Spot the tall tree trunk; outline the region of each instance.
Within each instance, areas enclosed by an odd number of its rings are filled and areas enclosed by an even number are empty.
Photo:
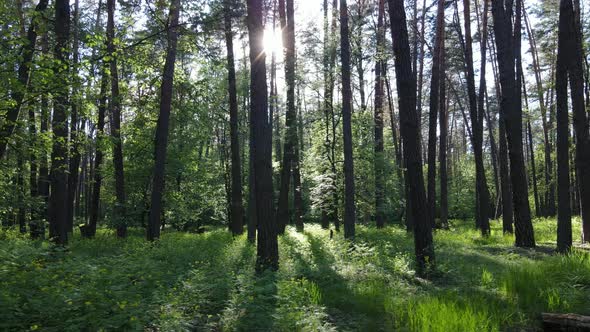
[[[341,37],[340,41],[341,47],[342,75],[342,118],[343,132],[344,164],[345,206],[344,222],[345,238],[354,238],[355,234],[355,221],[356,217],[354,172],[353,159],[351,116],[352,101],[351,78],[350,51],[347,0],[340,0],[340,29]]]
[[[68,232],[73,232],[74,216],[74,202],[77,192],[80,161],[81,157],[79,152],[81,145],[81,138],[78,130],[79,114],[79,93],[75,92],[81,86],[78,78],[79,62],[79,0],[75,0],[73,19],[73,44],[72,83],[74,87],[71,98],[70,133],[70,144],[69,167],[68,183],[67,202],[67,226]]]
[[[502,1],[492,1],[492,7],[500,76],[501,92],[501,109],[506,130],[509,153],[511,182],[512,186],[515,221],[515,230],[516,246],[523,247],[535,247],[534,233],[531,221],[526,175],[522,144],[522,113],[520,97],[520,79],[516,74],[514,69],[519,67],[520,49],[520,24],[521,0],[516,0],[516,13],[514,35],[512,33],[512,26],[510,16],[511,8],[504,8]]]
[[[384,226],[385,219],[384,202],[385,178],[384,165],[385,167],[383,132],[383,118],[384,76],[382,72],[385,70],[384,61],[384,49],[385,35],[384,26],[385,4],[385,0],[379,0],[378,5],[377,42],[376,48],[375,81],[374,121],[374,162],[375,184],[375,197],[376,225],[380,228]]]
[[[576,153],[575,158],[576,171],[578,185],[580,206],[582,219],[582,241],[586,242],[590,241],[590,136],[587,112],[585,106],[584,91],[582,34],[579,19],[579,13],[573,11],[575,7],[579,11],[579,6],[573,7],[572,0],[561,0],[560,7],[560,14],[563,14],[569,23],[569,31],[567,43],[569,43],[569,64],[568,69],[573,115],[573,123],[575,134]]]
[[[475,86],[475,80],[473,58],[471,29],[470,0],[464,0],[464,6],[465,50],[465,56],[466,64],[465,68],[467,81],[470,119],[471,119],[472,143],[474,153],[476,168],[476,226],[480,229],[483,236],[489,235],[490,231],[489,218],[490,214],[489,211],[490,203],[489,194],[483,159],[483,119],[484,115],[483,106],[483,95],[485,91],[485,41],[482,45],[481,53],[482,57],[481,72],[480,84],[479,109]],[[487,3],[484,10],[484,24],[487,25]],[[487,38],[487,27],[484,25],[485,33]]]
[[[174,72],[177,49],[179,14],[181,5],[180,0],[173,0],[170,6],[167,37],[168,43],[165,62],[163,72],[160,96],[160,112],[157,124],[155,142],[154,169],[153,173],[152,192],[147,239],[151,241],[158,239],[160,234],[162,211],[162,195],[164,190],[165,180],[165,170],[166,154],[169,131],[169,121],[171,110],[172,97],[174,78]]]
[[[0,127],[0,159],[4,157],[9,139],[15,129],[19,114],[23,104],[25,95],[28,90],[30,73],[31,66],[34,54],[40,20],[42,19],[42,12],[45,11],[48,5],[48,0],[40,0],[36,7],[27,32],[27,43],[23,44],[21,53],[22,57],[18,67],[18,86],[12,92],[13,106],[7,110]]]
[[[436,154],[437,132],[437,125],[439,98],[441,79],[444,80],[445,76],[444,72],[441,73],[441,64],[443,60],[444,36],[445,32],[444,23],[444,1],[439,1],[437,7],[437,13],[435,42],[433,51],[432,70],[430,92],[429,125],[428,144],[428,192],[427,197],[429,218],[431,226],[435,228],[436,204]]]
[[[104,153],[103,148],[102,140],[104,140],[104,136],[105,116],[107,104],[107,99],[108,79],[106,71],[106,63],[102,65],[100,92],[98,103],[98,113],[96,139],[95,145],[96,147],[96,151],[94,161],[94,176],[89,223],[85,236],[92,237],[95,235],[100,213],[100,194],[103,176],[102,167]]]
[[[278,269],[278,256],[277,227],[273,217],[273,203],[272,198],[273,194],[272,173],[272,151],[271,130],[268,119],[267,105],[268,101],[266,75],[266,58],[263,45],[264,27],[262,21],[262,0],[247,0],[247,9],[248,13],[247,22],[249,35],[251,74],[250,82],[251,86],[250,91],[253,139],[252,150],[254,165],[253,165],[256,199],[256,212],[258,237],[256,270],[261,271],[268,268],[273,269]]]
[[[111,101],[110,100],[111,112],[111,135],[114,141],[113,154],[116,199],[115,214],[117,229],[117,237],[126,237],[126,230],[125,209],[126,201],[124,183],[124,171],[122,145],[122,140],[120,131],[121,123],[121,99],[119,91],[119,82],[117,66],[117,57],[115,47],[115,25],[114,21],[115,5],[115,0],[107,0],[107,10],[108,14],[107,31],[107,51],[110,55],[110,61]]]
[[[414,223],[414,243],[418,269],[418,274],[425,275],[434,268],[435,261],[432,231],[427,209],[422,166],[419,129],[419,123],[416,108],[416,81],[411,69],[411,59],[404,5],[403,0],[388,0],[390,21],[396,72],[397,88],[399,95],[399,111],[400,115],[402,140],[404,145],[403,151],[407,169],[408,184]]]
[[[559,20],[558,45],[558,52],[556,64],[556,79],[555,83],[556,99],[557,147],[557,225],[557,251],[564,253],[569,251],[572,245],[572,232],[571,217],[570,194],[570,178],[569,173],[570,169],[569,158],[569,123],[567,93],[567,79],[568,57],[570,50],[568,50],[568,35],[570,32],[568,28],[569,24],[568,19],[572,18],[567,16],[568,7],[565,1],[561,1]]]
[[[440,171],[439,170],[440,182],[440,227],[444,228],[448,228],[448,183],[447,160],[447,152],[448,147],[447,143],[448,129],[448,103],[446,99],[446,88],[445,79],[440,80],[439,105],[440,133],[439,163]],[[445,72],[445,51],[444,46],[441,49],[441,56],[442,60],[441,65],[441,72]]]
[[[232,14],[232,0],[225,0],[224,5],[225,34],[227,53],[228,87],[230,116],[231,170],[231,214],[230,218],[231,222],[231,230],[234,235],[242,234],[243,230],[243,216],[241,172],[239,139],[237,91],[233,47]]]
[[[67,177],[66,171],[67,165],[67,156],[68,152],[67,145],[68,130],[67,125],[68,101],[68,82],[69,66],[67,48],[70,32],[70,12],[69,1],[65,0],[56,0],[55,5],[55,36],[56,40],[54,52],[57,63],[54,69],[54,73],[60,82],[64,82],[53,90],[54,100],[54,109],[52,123],[54,137],[51,158],[51,191],[49,200],[50,226],[50,236],[58,245],[64,245],[68,242],[66,221]]]
[[[285,126],[285,132],[283,160],[281,172],[281,180],[278,204],[277,217],[277,223],[279,226],[279,234],[284,233],[285,227],[289,220],[289,191],[292,172],[299,161],[295,159],[296,155],[295,151],[298,147],[297,128],[297,117],[295,101],[295,40],[293,0],[286,0],[286,14],[285,11],[285,0],[279,0],[279,11],[285,54],[285,74],[287,86],[287,108]],[[297,222],[301,220],[301,210],[295,209],[295,214],[294,218]],[[298,198],[297,206],[301,206],[300,195]],[[302,188],[295,188],[295,191],[300,191]]]

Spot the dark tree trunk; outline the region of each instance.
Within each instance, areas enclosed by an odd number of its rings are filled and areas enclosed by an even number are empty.
[[[573,120],[573,124],[575,135],[576,152],[575,157],[577,188],[579,192],[579,200],[582,219],[582,242],[586,242],[590,241],[590,136],[587,112],[585,108],[584,92],[583,61],[582,34],[579,22],[578,14],[574,11],[574,7],[571,0],[561,0],[560,5],[560,19],[562,14],[567,21],[569,26],[569,31],[566,42],[569,47],[566,50],[568,58],[568,69],[570,89],[572,101]]]
[[[482,45],[481,53],[482,57],[481,70],[480,89],[479,104],[476,96],[472,44],[470,6],[470,0],[464,0],[464,7],[465,45],[465,56],[466,64],[465,68],[467,81],[470,119],[471,119],[472,143],[474,153],[476,168],[476,226],[480,229],[483,236],[487,236],[490,232],[489,217],[490,200],[483,160],[483,119],[484,115],[483,102],[483,95],[485,91],[485,43],[481,43]],[[484,10],[484,33],[487,38],[487,1]]]
[[[166,154],[169,130],[169,121],[171,110],[172,97],[174,78],[174,72],[177,48],[179,15],[181,3],[180,0],[173,0],[170,6],[168,31],[167,35],[168,43],[163,73],[160,96],[160,112],[157,124],[155,142],[154,165],[151,204],[149,218],[149,223],[147,233],[147,239],[151,241],[158,239],[160,236],[162,211],[162,199],[165,183],[165,170]]]
[[[295,100],[295,40],[293,0],[286,0],[286,12],[285,9],[285,0],[279,0],[279,11],[285,55],[285,75],[287,83],[287,108],[285,126],[285,132],[283,160],[281,172],[281,180],[278,204],[277,217],[277,222],[280,234],[284,233],[285,227],[289,220],[289,192],[291,176],[300,176],[294,174],[295,169],[299,170],[296,150],[298,150],[297,119]],[[297,224],[301,221],[301,195],[295,195],[296,204],[300,209],[296,208],[294,218]],[[301,188],[294,188],[295,192],[300,192]]]
[[[520,66],[520,24],[521,0],[516,0],[516,13],[514,35],[512,33],[512,27],[510,15],[511,8],[504,8],[502,1],[492,1],[492,7],[500,76],[501,92],[501,111],[506,130],[510,163],[510,172],[513,195],[516,246],[523,247],[535,247],[534,232],[532,227],[525,168],[522,139],[522,114],[520,88],[520,78],[516,76],[515,69]]]
[[[569,160],[569,123],[567,93],[567,74],[569,49],[567,49],[568,43],[569,25],[567,11],[568,7],[563,0],[560,7],[558,39],[558,50],[556,66],[555,90],[556,92],[557,154],[557,249],[560,252],[565,253],[569,251],[572,245],[572,227],[571,222],[570,189],[570,178],[569,173],[570,169]]]
[[[73,22],[73,48],[72,81],[74,88],[71,99],[70,132],[70,141],[69,170],[68,180],[67,205],[67,226],[68,232],[73,232],[74,216],[74,203],[78,187],[79,168],[81,156],[79,151],[81,146],[81,138],[78,130],[79,114],[79,93],[75,92],[81,84],[78,79],[79,61],[79,0],[76,0],[74,5]]]
[[[68,102],[68,81],[69,68],[67,48],[70,31],[70,12],[69,1],[63,0],[56,0],[55,5],[55,34],[56,42],[54,51],[55,57],[58,63],[54,69],[54,74],[65,84],[61,84],[52,92],[55,97],[54,102],[54,109],[52,123],[54,137],[51,158],[51,192],[49,200],[49,206],[50,236],[58,245],[64,245],[68,242],[67,233],[66,213],[67,185],[67,176],[66,172],[68,151],[67,146],[68,131],[67,124]]]
[[[439,170],[440,182],[440,227],[444,228],[448,228],[448,184],[447,161],[447,151],[448,121],[448,107],[446,97],[446,88],[445,79],[441,79],[439,86],[439,103],[440,135],[439,162],[440,172]],[[444,45],[441,48],[441,73],[444,73],[446,69],[445,60],[445,50]]]
[[[251,73],[250,82],[251,86],[250,91],[253,139],[252,150],[254,165],[253,165],[256,200],[256,210],[258,237],[256,270],[261,271],[268,268],[273,269],[278,269],[278,257],[277,226],[273,217],[272,154],[271,128],[269,124],[267,107],[268,101],[266,77],[266,62],[263,44],[264,27],[262,21],[262,0],[247,0],[247,6],[248,15],[247,20],[249,36]]]
[[[437,13],[435,43],[433,51],[432,70],[430,92],[429,125],[428,144],[428,184],[427,193],[428,213],[431,226],[435,228],[436,204],[436,154],[437,132],[437,121],[438,115],[439,97],[441,81],[445,79],[445,75],[441,68],[441,64],[443,60],[444,36],[445,32],[444,17],[445,1],[439,1],[437,7]]]
[[[384,168],[385,164],[383,134],[383,120],[384,78],[383,71],[385,70],[384,61],[384,49],[385,35],[384,26],[385,4],[385,0],[379,0],[378,5],[377,42],[376,48],[375,81],[374,123],[374,162],[375,184],[375,197],[376,225],[380,228],[384,226],[385,219],[384,202],[385,178],[385,173]]]
[[[403,151],[408,171],[407,177],[414,223],[414,236],[415,252],[417,260],[418,274],[425,275],[434,268],[435,261],[432,231],[427,209],[422,167],[419,128],[419,123],[416,108],[416,81],[411,69],[411,59],[404,5],[403,0],[388,0],[390,21],[396,72],[397,88],[399,94],[400,126],[404,147]]]
[[[231,208],[230,210],[231,230],[234,235],[242,234],[243,230],[243,213],[241,172],[240,157],[238,118],[238,107],[237,98],[236,79],[233,48],[232,13],[232,4],[231,0],[225,0],[224,5],[225,34],[227,53],[228,87],[229,99],[230,121],[231,160]]]
[[[344,238],[354,238],[355,234],[355,221],[356,217],[355,204],[355,188],[354,177],[353,154],[352,139],[351,116],[352,100],[351,77],[350,51],[347,0],[340,0],[340,28],[341,38],[340,42],[341,46],[342,76],[342,118],[343,132],[344,164],[345,205],[344,224],[345,233]]]
[[[48,7],[48,0],[40,0],[36,7],[26,35],[27,41],[22,47],[21,55],[22,59],[18,67],[18,86],[12,92],[13,107],[9,108],[2,120],[2,124],[0,128],[0,159],[4,157],[9,139],[15,129],[18,117],[23,104],[25,95],[28,89],[30,72],[32,62],[34,54],[40,20],[42,19],[42,12]]]
[[[85,236],[88,237],[93,237],[96,233],[96,228],[98,223],[100,212],[100,194],[103,176],[102,167],[104,153],[101,142],[104,138],[105,114],[107,105],[107,97],[108,79],[106,71],[106,63],[102,65],[101,76],[100,94],[98,102],[98,113],[96,139],[96,151],[94,161],[94,183],[93,187],[89,222]]]
[[[119,89],[119,82],[117,66],[117,57],[114,43],[115,35],[115,25],[114,21],[115,5],[115,0],[107,0],[107,10],[108,14],[107,31],[107,51],[110,55],[110,63],[111,99],[110,104],[111,108],[110,112],[111,118],[111,135],[114,141],[113,152],[113,156],[115,183],[116,204],[115,209],[115,222],[117,226],[117,237],[126,237],[125,205],[126,203],[124,183],[124,171],[122,145],[122,140],[120,131],[121,121],[121,103]]]

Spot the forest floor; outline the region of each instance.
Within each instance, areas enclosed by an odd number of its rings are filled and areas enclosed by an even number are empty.
[[[53,248],[46,242],[27,240],[13,231],[0,231],[0,330],[80,331],[115,330],[161,331],[195,330],[200,331],[372,331],[386,330],[440,331],[536,330],[540,328],[540,312],[570,312],[590,315],[590,254],[581,248],[566,257],[553,254],[556,220],[535,219],[534,223],[538,247],[531,250],[514,248],[512,236],[502,236],[500,222],[493,222],[492,236],[484,240],[472,227],[472,222],[453,221],[451,230],[435,232],[437,274],[430,281],[416,277],[413,268],[413,238],[401,228],[392,226],[381,230],[359,224],[354,244],[350,244],[337,234],[330,240],[328,231],[308,224],[304,233],[298,233],[291,227],[280,239],[280,270],[259,275],[254,273],[255,248],[242,236],[234,239],[224,228],[200,234],[165,232],[157,244],[146,243],[140,230],[131,231],[129,239],[119,241],[109,231],[102,231],[94,240],[85,240],[75,236],[67,250]],[[574,226],[576,237],[579,224],[576,220]]]

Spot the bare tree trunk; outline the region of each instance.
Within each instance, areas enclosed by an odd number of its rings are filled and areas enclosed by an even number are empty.
[[[233,46],[232,15],[232,4],[231,0],[225,0],[224,5],[225,35],[227,51],[228,84],[230,117],[231,162],[231,208],[230,210],[231,230],[234,235],[242,234],[243,230],[243,215],[242,192],[239,138],[237,93]]]
[[[588,118],[585,106],[584,94],[583,59],[582,37],[579,20],[579,13],[576,12],[571,0],[561,0],[560,7],[560,17],[564,14],[564,20],[568,21],[569,29],[565,43],[569,46],[566,50],[569,62],[568,69],[573,115],[573,123],[575,134],[575,141],[576,149],[575,162],[579,194],[579,198],[582,220],[582,241],[586,242],[590,241],[590,136]]]
[[[63,0],[56,0],[55,5],[55,30],[56,42],[54,51],[55,57],[58,63],[54,69],[54,73],[58,79],[61,79],[64,84],[60,84],[53,92],[54,98],[54,109],[52,123],[54,138],[51,156],[51,191],[49,200],[50,226],[50,236],[58,245],[64,245],[68,243],[67,226],[66,202],[67,194],[67,176],[66,172],[68,151],[67,146],[68,128],[67,130],[68,96],[68,78],[69,68],[67,46],[70,33],[70,12],[69,1]]]
[[[122,145],[122,140],[120,131],[121,121],[121,99],[119,91],[119,82],[117,66],[117,57],[115,54],[115,47],[114,43],[115,35],[115,25],[114,21],[115,5],[115,0],[107,0],[107,10],[108,14],[107,31],[107,51],[110,55],[110,63],[111,99],[110,103],[111,109],[110,113],[111,117],[111,135],[114,141],[113,154],[116,199],[115,214],[117,229],[117,237],[126,237],[126,232],[125,207],[126,201],[124,183],[124,171]]]
[[[81,138],[78,130],[79,122],[79,102],[80,98],[79,94],[75,91],[79,88],[80,84],[78,77],[79,63],[79,0],[75,0],[73,19],[73,48],[72,81],[74,88],[71,99],[70,134],[69,174],[68,179],[67,206],[67,226],[68,232],[73,232],[74,217],[74,202],[78,187],[78,181],[80,161],[81,157],[79,152],[81,145]]]
[[[510,161],[510,172],[512,185],[516,233],[515,231],[516,246],[523,247],[535,247],[534,233],[531,219],[525,168],[522,144],[522,112],[520,96],[520,78],[514,71],[520,67],[520,26],[521,0],[516,0],[516,13],[514,35],[512,34],[511,13],[512,8],[505,8],[501,1],[492,1],[492,10],[497,48],[502,95],[501,102],[501,110],[506,130]]]
[[[427,196],[428,202],[428,210],[431,227],[435,227],[436,205],[436,154],[437,132],[438,104],[439,106],[440,81],[445,79],[445,75],[441,68],[441,64],[443,60],[444,36],[445,32],[444,23],[444,1],[438,1],[435,42],[433,51],[432,70],[430,92],[429,127],[428,144],[428,192]]]
[[[344,238],[354,238],[355,234],[355,220],[356,218],[354,172],[352,139],[351,116],[352,101],[351,78],[350,51],[347,0],[340,0],[340,28],[341,38],[340,42],[341,48],[342,74],[342,112],[344,159],[345,202],[344,227],[345,231]]]
[[[558,40],[558,52],[556,64],[556,79],[555,83],[556,99],[557,147],[557,220],[558,224],[557,231],[557,251],[565,253],[570,250],[572,243],[572,229],[571,220],[570,191],[569,136],[569,121],[567,99],[567,79],[568,57],[567,40],[569,36],[567,8],[563,2],[560,8]]]
[[[266,61],[263,44],[264,27],[262,21],[262,0],[247,0],[247,7],[248,15],[247,20],[249,36],[251,72],[251,85],[250,92],[253,135],[253,155],[254,167],[253,165],[256,199],[256,211],[258,236],[256,269],[260,271],[267,269],[278,269],[278,258],[279,258],[276,225],[273,216],[272,151],[271,128],[269,124],[267,107],[268,101],[266,75]]]
[[[431,225],[428,214],[424,184],[420,143],[419,124],[416,108],[416,82],[411,67],[411,59],[404,5],[403,0],[388,0],[391,29],[395,59],[395,66],[398,92],[400,97],[399,104],[401,126],[404,148],[404,158],[408,171],[407,175],[414,223],[414,240],[418,271],[422,275],[427,275],[434,268],[435,260]]]
[[[162,198],[165,182],[165,168],[166,154],[169,131],[169,121],[171,110],[172,94],[174,79],[174,72],[177,48],[179,16],[181,3],[180,0],[173,0],[170,6],[169,19],[169,27],[167,35],[168,43],[163,73],[160,96],[160,111],[156,131],[155,143],[154,166],[151,203],[147,239],[151,241],[158,239],[160,235],[162,208]]]
[[[299,156],[295,152],[298,148],[297,121],[297,117],[295,101],[295,40],[294,17],[293,0],[286,0],[286,14],[285,11],[285,0],[279,0],[279,11],[285,54],[285,75],[287,82],[287,108],[285,126],[285,132],[283,161],[281,171],[281,180],[278,204],[277,217],[277,223],[279,226],[279,234],[284,233],[285,227],[289,220],[289,191],[292,172],[299,161],[294,158]],[[301,209],[295,209],[294,220],[301,221]],[[295,204],[301,207],[301,197],[299,194],[295,199],[300,200]],[[300,192],[301,187],[293,189]]]

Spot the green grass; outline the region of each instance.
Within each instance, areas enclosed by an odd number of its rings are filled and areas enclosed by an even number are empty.
[[[280,270],[259,275],[254,273],[255,248],[242,236],[234,239],[226,230],[216,230],[199,235],[168,232],[155,244],[146,243],[140,230],[133,232],[127,240],[119,240],[103,229],[94,240],[84,240],[75,236],[67,250],[55,249],[46,242],[32,241],[22,237],[13,230],[0,230],[0,330],[81,331],[115,330],[142,331],[383,331],[401,330],[418,331],[496,331],[540,327],[539,316],[541,312],[570,312],[590,315],[590,255],[581,249],[567,256],[554,255],[555,220],[536,219],[534,223],[538,249],[513,248],[513,237],[502,235],[500,222],[493,222],[492,236],[483,240],[472,226],[472,222],[452,221],[450,230],[435,232],[437,272],[430,280],[419,279],[414,272],[412,236],[399,227],[380,229],[358,225],[355,243],[346,242],[339,233],[330,241],[328,232],[309,224],[303,234],[291,228],[280,239]],[[574,227],[576,233],[580,224],[576,219]]]

